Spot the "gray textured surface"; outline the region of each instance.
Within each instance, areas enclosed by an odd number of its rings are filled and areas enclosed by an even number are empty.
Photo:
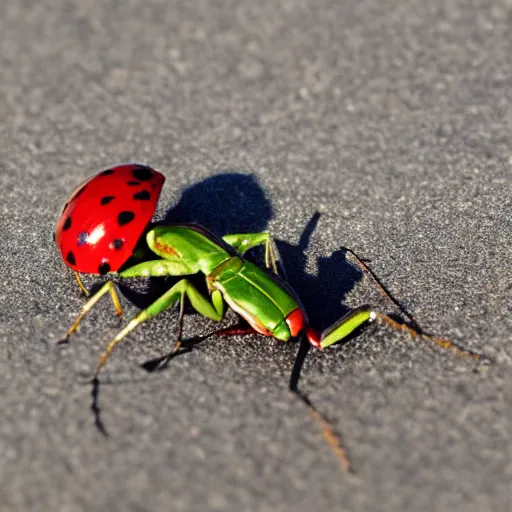
[[[0,293],[0,501],[2,510],[161,510],[306,511],[310,510],[419,511],[512,511],[511,177],[512,155],[512,5],[510,1],[342,1],[219,2],[2,0],[0,7],[0,183],[2,194],[0,226],[2,286]],[[368,281],[359,279],[337,250],[342,243],[370,259],[376,272],[425,328],[494,356],[498,363],[484,368],[382,328],[369,327],[350,344],[309,355],[300,384],[341,433],[358,473],[343,475],[303,406],[287,392],[287,383],[297,346],[260,338],[210,339],[172,362],[165,372],[147,374],[139,364],[164,353],[173,341],[176,313],[168,313],[139,329],[116,353],[102,377],[99,401],[108,439],[93,426],[90,387],[81,380],[118,326],[107,301],[98,306],[69,347],[54,347],[83,302],[53,245],[52,232],[62,205],[77,183],[102,168],[121,161],[145,161],[168,176],[158,215],[185,220],[194,217],[220,231],[270,229],[277,237],[292,284],[304,298],[314,320],[324,327],[349,306],[380,300]],[[212,330],[213,324],[191,314],[185,326],[191,337]],[[302,234],[317,209],[321,215],[308,240]],[[136,310],[125,300],[128,315]]]

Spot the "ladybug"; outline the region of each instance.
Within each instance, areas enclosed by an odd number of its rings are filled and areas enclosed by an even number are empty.
[[[138,241],[153,216],[165,178],[161,173],[147,166],[138,164],[124,164],[106,169],[82,183],[71,196],[65,205],[56,227],[55,240],[64,261],[75,273],[78,282],[84,290],[77,273],[86,273],[104,275],[110,272],[117,272],[131,256]]]

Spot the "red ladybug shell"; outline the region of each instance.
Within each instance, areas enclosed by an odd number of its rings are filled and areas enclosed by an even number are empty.
[[[107,169],[86,181],[74,192],[67,203],[57,224],[55,240],[63,258],[67,265],[77,272],[103,275],[109,272],[116,272],[130,257],[140,237],[153,215],[165,179],[162,174],[146,166],[135,164],[126,164]]]

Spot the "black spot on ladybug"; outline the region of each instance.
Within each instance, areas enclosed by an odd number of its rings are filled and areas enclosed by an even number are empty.
[[[114,239],[111,243],[110,245],[112,249],[116,250],[120,250],[123,246],[125,241],[123,240],[125,239]]]
[[[123,226],[127,224],[133,220],[135,216],[135,214],[131,211],[123,211],[119,213],[118,218],[118,222],[119,226]]]
[[[99,174],[101,176],[105,176],[113,174],[115,172],[111,169],[109,169],[104,171]]]
[[[104,261],[99,265],[98,270],[98,271],[100,275],[104,275],[108,273],[109,272],[111,268],[108,262],[106,261]]]
[[[72,217],[68,217],[64,223],[63,228],[61,228],[65,231],[68,230],[71,226],[72,223],[71,218]]]
[[[102,205],[106,205],[110,203],[115,197],[116,196],[105,196],[100,200],[100,204]]]
[[[79,246],[79,247],[87,243],[88,233],[83,231],[77,235],[77,246]]]
[[[134,200],[150,200],[150,193],[147,191],[140,191],[142,192],[137,192],[133,197]]]
[[[146,181],[150,180],[153,176],[153,173],[151,169],[147,167],[141,167],[134,169],[132,172],[136,179],[142,181]]]
[[[69,251],[66,257],[66,261],[70,264],[72,265],[76,265],[76,260],[74,255],[72,251]]]
[[[140,182],[138,181],[131,181],[127,182],[127,185],[132,186],[136,186],[140,185]]]

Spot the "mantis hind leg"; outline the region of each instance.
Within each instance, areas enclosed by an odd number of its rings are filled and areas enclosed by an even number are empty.
[[[474,359],[479,359],[481,355],[466,348],[461,347],[453,342],[424,333],[419,327],[412,327],[406,323],[398,321],[385,314],[373,310],[365,305],[350,312],[322,333],[319,340],[309,341],[318,348],[325,348],[346,338],[364,324],[368,322],[377,321],[390,327],[395,330],[405,332],[414,338],[419,338],[433,343],[444,349],[450,349],[460,355],[470,357]]]
[[[74,271],[74,275],[78,285],[84,295],[84,296],[88,298],[90,296],[90,292],[88,291],[84,285],[82,280],[78,272]]]
[[[211,295],[211,302],[207,299],[186,279],[182,279],[149,306],[140,312],[114,337],[100,357],[94,376],[96,378],[116,345],[121,341],[139,325],[149,319],[176,305],[180,300],[180,311],[178,323],[178,335],[174,352],[180,347],[182,334],[184,303],[186,296],[193,308],[201,314],[213,320],[220,321],[224,313],[224,305],[222,296],[218,290],[214,290]]]
[[[339,341],[348,336],[360,326],[366,322],[376,320],[398,331],[406,332],[414,338],[419,338],[433,343],[444,349],[450,349],[460,355],[478,359],[483,356],[469,349],[462,347],[451,341],[431,335],[423,331],[413,317],[398,300],[395,299],[376,275],[363,259],[358,256],[354,251],[345,247],[341,247],[344,251],[351,255],[364,274],[368,276],[373,281],[380,292],[407,320],[407,322],[398,321],[388,315],[373,310],[367,307],[358,308],[348,314],[322,333],[319,347],[323,348]]]

